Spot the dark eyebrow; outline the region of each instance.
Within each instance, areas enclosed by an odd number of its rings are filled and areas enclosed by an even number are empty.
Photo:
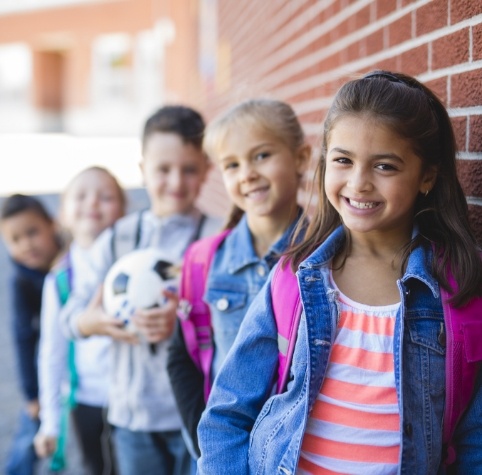
[[[345,155],[352,156],[353,154],[347,150],[343,149],[340,147],[333,147],[328,153],[335,152],[341,153]]]
[[[380,154],[377,154],[373,155],[373,158],[378,159],[389,159],[397,161],[403,163],[403,159],[399,156],[397,154],[391,153],[384,153]]]
[[[399,162],[403,162],[402,158],[396,154],[387,152],[388,153],[384,153],[372,155],[372,158],[377,159],[389,159],[394,160]],[[340,147],[334,147],[328,152],[337,152],[350,157],[354,155],[353,153]]]

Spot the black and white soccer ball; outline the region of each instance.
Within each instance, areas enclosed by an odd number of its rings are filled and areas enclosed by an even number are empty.
[[[117,260],[109,270],[104,281],[103,296],[103,305],[106,313],[122,321],[127,329],[135,331],[130,321],[136,309],[147,309],[162,305],[166,302],[162,292],[165,289],[175,290],[177,286],[177,280],[173,275],[173,264],[166,258],[166,254],[156,248],[148,248],[144,249],[138,249],[126,254]]]

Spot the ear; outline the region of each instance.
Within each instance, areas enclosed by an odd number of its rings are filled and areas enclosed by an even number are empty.
[[[311,160],[311,145],[304,143],[298,150],[296,154],[296,169],[299,176],[301,177],[309,167]]]
[[[436,182],[437,177],[438,173],[438,167],[432,166],[425,171],[423,176],[421,182],[419,190],[421,194],[428,194],[433,188]]]

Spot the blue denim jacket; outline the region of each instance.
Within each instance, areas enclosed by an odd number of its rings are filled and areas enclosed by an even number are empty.
[[[216,380],[198,431],[201,457],[198,463],[198,473],[208,475],[243,474],[286,475],[296,473],[301,445],[308,417],[325,375],[339,315],[336,303],[336,292],[329,283],[329,263],[344,239],[343,229],[339,228],[309,257],[300,265],[297,274],[304,311],[301,319],[287,390],[281,394],[273,394],[273,385],[276,378],[278,356],[277,331],[272,312],[269,280],[252,305],[242,324],[234,346]],[[442,463],[442,431],[445,390],[445,328],[438,284],[429,271],[430,251],[418,248],[412,252],[404,276],[398,281],[401,303],[396,319],[394,342],[395,376],[400,413],[400,428],[401,440],[399,474],[444,474]],[[457,473],[472,474],[482,473],[482,379],[479,373],[473,401],[456,429],[457,451]]]
[[[235,339],[242,321],[249,306],[266,281],[271,269],[288,246],[295,226],[298,220],[293,222],[278,241],[272,245],[267,254],[262,257],[258,257],[253,246],[251,233],[248,226],[246,214],[241,220],[217,250],[208,277],[204,299],[209,304],[215,345],[215,350],[212,375],[216,375]]]

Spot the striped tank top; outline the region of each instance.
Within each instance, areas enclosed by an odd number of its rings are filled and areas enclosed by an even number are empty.
[[[396,314],[400,303],[384,306],[368,306],[350,300],[337,289],[340,319],[325,378],[308,420],[302,444],[297,475],[318,474],[355,474],[388,475],[397,473],[400,444],[400,421],[394,374],[393,341]]]

